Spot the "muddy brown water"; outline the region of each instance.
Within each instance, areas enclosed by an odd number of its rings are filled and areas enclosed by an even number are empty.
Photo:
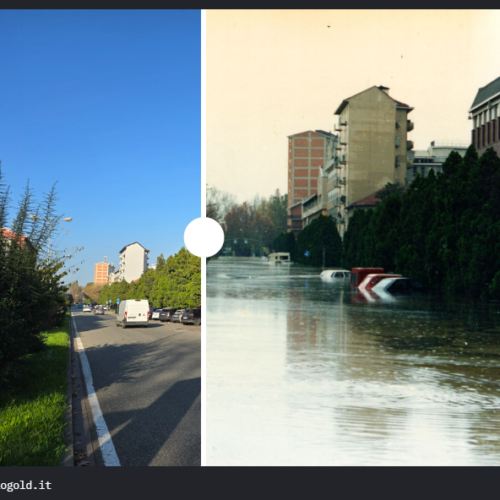
[[[427,294],[380,299],[365,296],[351,289],[347,280],[324,280],[319,277],[321,270],[298,265],[276,267],[256,258],[223,257],[207,263],[206,461],[210,465],[500,465],[500,304],[475,304],[459,298],[451,300],[435,294]]]

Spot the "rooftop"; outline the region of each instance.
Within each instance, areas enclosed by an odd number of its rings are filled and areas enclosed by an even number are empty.
[[[3,235],[6,238],[12,240],[16,239],[18,235],[14,232],[7,228],[1,228],[0,231]],[[21,246],[24,247],[25,242],[29,242],[28,243],[31,247],[32,245],[30,241],[27,236],[23,235],[20,236]]]
[[[495,95],[500,93],[500,77],[497,78],[484,87],[480,87],[473,102],[470,111],[474,108],[483,103]]]
[[[346,99],[344,99],[334,114],[339,116],[348,104],[350,99],[359,95],[373,88],[376,88],[388,96],[392,100],[400,107],[406,108],[410,111],[414,109],[410,107],[410,106],[395,99],[391,97],[388,93],[389,88],[382,86],[373,86],[369,88],[350,97]]]
[[[379,204],[381,201],[380,199],[376,198],[377,191],[368,196],[350,204],[350,205],[346,207],[347,209],[365,207],[373,207]]]
[[[134,243],[127,245],[121,249],[119,253],[123,253],[123,250],[124,252],[126,248],[135,244],[137,244],[142,247],[145,251],[145,252],[149,252],[149,250],[148,250],[142,245],[137,242],[134,242]]]

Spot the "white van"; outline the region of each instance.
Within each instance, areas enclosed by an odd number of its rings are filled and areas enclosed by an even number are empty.
[[[149,316],[149,302],[145,299],[132,299],[120,302],[118,315],[117,318],[117,326],[121,325],[124,329],[129,326],[148,326]]]

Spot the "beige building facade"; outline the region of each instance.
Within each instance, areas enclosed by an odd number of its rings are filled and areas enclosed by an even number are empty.
[[[404,185],[407,171],[407,152],[413,148],[413,142],[408,140],[407,135],[413,128],[413,124],[408,118],[408,114],[413,108],[389,96],[387,87],[375,86],[342,101],[335,113],[338,117],[338,125],[334,132],[339,132],[338,159],[328,170],[327,209],[329,214],[336,216],[340,214],[339,234],[343,237],[353,210],[348,212],[345,208],[383,188],[386,184],[398,182]]]
[[[121,281],[125,280],[129,283],[138,280],[147,269],[149,264],[148,260],[150,251],[137,242],[131,244],[124,247],[120,252],[120,263],[118,271],[115,274],[115,281]]]

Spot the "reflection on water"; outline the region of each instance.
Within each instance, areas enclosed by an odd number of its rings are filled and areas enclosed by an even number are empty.
[[[357,291],[352,291],[347,280],[324,280],[319,277],[319,270],[296,265],[277,267],[259,259],[225,257],[207,264],[207,383],[206,458],[209,465],[489,465],[500,463],[500,425],[498,414],[500,407],[500,308],[497,303],[485,306],[458,301],[453,303],[435,295],[395,297],[391,300],[369,300]]]

